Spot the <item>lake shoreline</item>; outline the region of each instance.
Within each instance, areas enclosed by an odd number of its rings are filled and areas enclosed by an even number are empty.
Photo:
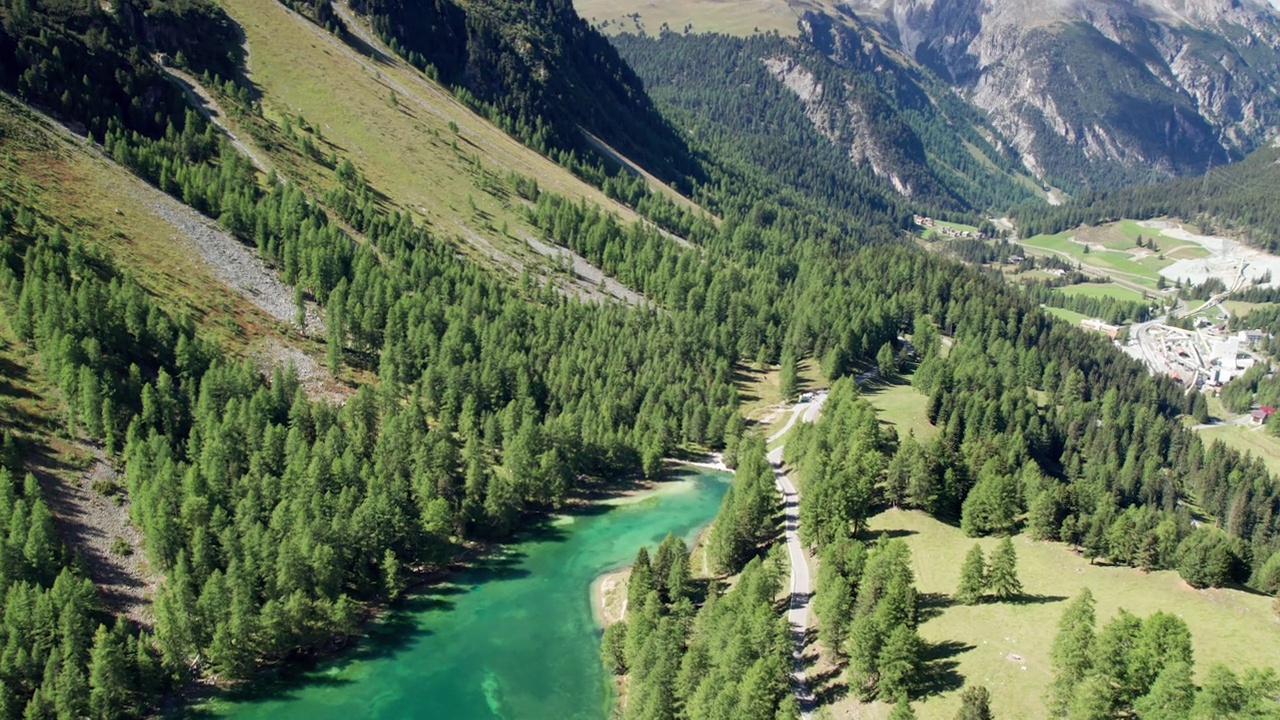
[[[602,629],[625,618],[627,600],[625,595],[631,569],[629,565],[602,573],[591,582],[590,591],[592,613],[598,627]],[[668,459],[663,462],[669,468],[691,467],[732,474],[733,470],[724,465],[722,454],[718,452],[703,456],[696,460]],[[647,488],[628,491],[621,500],[609,504],[626,504],[630,502],[638,502],[662,490],[663,482],[650,482]],[[690,551],[695,557],[705,543],[710,523],[700,531]],[[669,480],[664,483],[680,483],[686,481],[678,480]],[[620,603],[615,597],[619,592],[623,595]]]
[[[371,636],[368,629],[391,612],[405,598],[428,593],[430,588],[446,585],[456,576],[476,568],[478,563],[501,552],[508,543],[480,541],[469,541],[460,547],[447,564],[431,568],[420,567],[411,574],[409,583],[396,601],[379,599],[363,602],[355,633],[334,637],[322,645],[298,652],[283,660],[259,664],[254,679],[229,680],[210,673],[193,679],[161,700],[155,708],[161,716],[170,716],[213,702],[263,681],[264,676],[300,672],[343,656]],[[559,510],[541,509],[530,511],[510,543],[520,543],[524,530],[548,519],[569,517],[594,506],[615,506],[639,503],[653,497],[678,494],[696,487],[696,479],[683,476],[681,469],[698,468],[725,471],[717,453],[689,461],[674,459],[664,459],[664,478],[657,480],[646,479],[636,473],[618,477],[609,483],[582,489]],[[616,575],[625,593],[625,577],[631,572],[629,564],[597,577],[592,583],[592,598],[605,578]],[[592,613],[597,627],[604,627],[597,603],[592,600]]]

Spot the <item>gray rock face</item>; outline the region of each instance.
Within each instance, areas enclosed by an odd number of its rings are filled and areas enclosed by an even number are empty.
[[[845,7],[881,33],[888,45],[934,71],[965,98],[987,112],[992,125],[1016,147],[1030,171],[1062,182],[1086,184],[1110,174],[1118,179],[1197,172],[1236,157],[1266,142],[1280,123],[1280,13],[1260,0],[851,0]]]
[[[876,176],[889,182],[897,192],[905,197],[912,197],[916,190],[891,156],[892,142],[876,136],[874,123],[870,121],[868,110],[854,98],[838,100],[828,97],[823,85],[810,70],[793,58],[781,55],[762,59],[764,64],[773,76],[794,92],[805,108],[806,115],[818,131],[845,151],[851,163],[868,165]]]

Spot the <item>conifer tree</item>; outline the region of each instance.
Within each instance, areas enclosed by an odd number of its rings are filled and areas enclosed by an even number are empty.
[[[780,373],[780,391],[784,400],[790,400],[795,397],[798,389],[798,376],[797,359],[795,353],[788,349],[783,351],[781,358]]]
[[[640,607],[643,601],[654,588],[653,573],[648,549],[642,546],[638,551],[631,568],[628,584],[628,604],[633,610]]]
[[[878,693],[881,700],[892,700],[900,704],[905,702],[913,688],[920,664],[921,641],[915,630],[907,624],[902,624],[895,627],[889,635],[877,658],[879,672]]]
[[[100,624],[95,633],[90,657],[89,674],[89,715],[96,720],[110,720],[122,716],[127,706],[127,667],[124,662],[125,658],[117,639],[104,625]]]
[[[1086,588],[1065,610],[1059,624],[1059,629],[1051,649],[1051,659],[1055,677],[1049,689],[1048,706],[1051,715],[1057,717],[1064,716],[1077,687],[1093,667],[1092,655],[1096,622],[1094,601],[1090,590]]]
[[[985,686],[968,686],[961,692],[961,707],[956,716],[956,720],[993,720],[993,716],[990,710],[990,694]]]
[[[885,342],[878,351],[876,357],[878,371],[882,376],[887,378],[892,376],[897,373],[896,357],[891,342]]]
[[[1134,706],[1138,716],[1144,720],[1182,720],[1189,717],[1195,702],[1196,691],[1191,664],[1181,661],[1175,661],[1165,666],[1147,694],[1138,699]]]
[[[1017,563],[1016,552],[1010,538],[1006,537],[1000,543],[992,554],[988,577],[987,586],[997,598],[1004,599],[1014,598],[1022,595],[1023,589],[1017,574]]]
[[[967,554],[961,569],[959,584],[955,593],[955,601],[966,605],[973,605],[980,601],[988,585],[987,570],[984,556],[980,545],[975,543]]]
[[[626,644],[627,626],[625,621],[618,621],[609,625],[604,629],[601,641],[601,657],[606,670],[612,674],[621,675],[627,672],[625,648]]]

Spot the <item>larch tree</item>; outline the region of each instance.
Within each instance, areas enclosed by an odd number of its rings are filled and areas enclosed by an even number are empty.
[[[987,586],[996,597],[1002,599],[1016,598],[1022,594],[1023,588],[1017,574],[1017,563],[1016,552],[1010,538],[1005,537],[992,554],[988,577]]]
[[[877,658],[879,671],[878,692],[881,699],[891,699],[900,704],[904,704],[913,688],[920,666],[920,657],[922,642],[916,631],[908,624],[900,624],[895,627],[889,635]]]
[[[1141,720],[1182,720],[1190,716],[1196,700],[1196,689],[1191,665],[1183,661],[1175,661],[1165,666],[1147,694],[1135,701],[1135,709]]]
[[[983,552],[980,545],[975,543],[967,554],[961,569],[959,584],[954,596],[956,601],[965,605],[973,605],[980,601],[987,587],[987,568]]]
[[[1076,688],[1092,668],[1092,654],[1096,626],[1095,603],[1090,590],[1086,588],[1065,610],[1059,624],[1059,629],[1051,649],[1051,659],[1055,677],[1049,689],[1048,704],[1051,716],[1064,717]]]
[[[881,376],[888,378],[894,375],[897,371],[896,356],[891,342],[885,342],[880,348],[876,356],[877,368]]]
[[[990,708],[990,694],[986,686],[968,686],[961,692],[961,707],[954,720],[994,720]]]

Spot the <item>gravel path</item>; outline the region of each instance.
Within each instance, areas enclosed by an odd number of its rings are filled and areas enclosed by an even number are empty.
[[[231,130],[226,121],[226,114],[215,97],[210,93],[193,77],[179,69],[164,64],[159,57],[154,58],[158,67],[176,84],[184,91],[192,105],[197,109],[206,120],[214,124],[240,152],[249,158],[252,163],[261,173],[268,174],[270,166],[254,148],[242,140]]]

